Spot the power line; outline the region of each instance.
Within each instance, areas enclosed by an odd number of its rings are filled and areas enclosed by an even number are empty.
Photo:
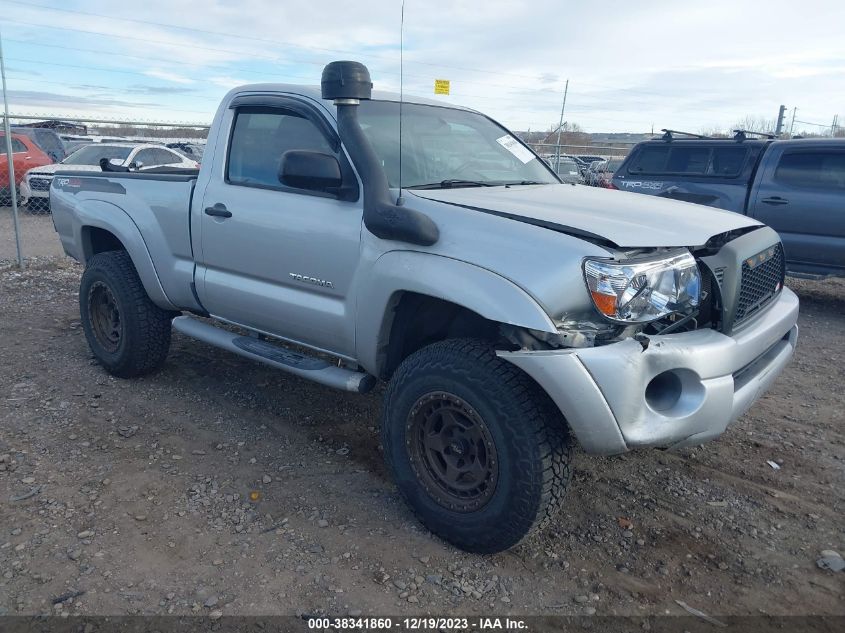
[[[79,15],[129,23],[139,24],[202,34],[270,44],[326,53],[341,53],[396,62],[394,57],[344,49],[325,48],[292,43],[288,41],[229,33],[135,18],[129,18],[15,0],[0,0],[6,3],[55,12]],[[84,33],[158,44],[174,47],[180,45],[174,42],[129,36],[117,36],[103,32],[7,19],[6,21],[31,26]],[[529,75],[504,71],[409,60],[409,63],[437,68],[446,68],[469,72],[521,78],[536,81],[538,77]],[[662,97],[671,96],[665,93],[578,81],[578,85],[599,88],[605,90]],[[192,48],[214,52],[241,55],[243,51],[196,45]],[[473,83],[481,85],[514,88],[510,85],[494,84],[466,79],[461,79],[461,83]],[[527,88],[518,92],[542,92],[557,95],[560,91],[556,89],[531,89]],[[494,97],[478,95],[462,94],[457,96],[501,101],[501,96]],[[258,57],[271,61],[278,61],[277,57],[250,52],[251,57]],[[300,59],[291,60],[305,64],[322,66],[323,62]],[[379,73],[385,75],[398,75],[398,72],[379,69]],[[268,74],[239,68],[238,72],[266,75]],[[807,123],[821,127],[830,127],[826,124]],[[33,45],[52,46],[35,42],[26,42]],[[415,75],[420,79],[430,80],[428,76]],[[108,53],[112,55],[120,55],[109,51],[89,51]],[[174,61],[159,59],[160,63],[171,63]],[[289,75],[298,78],[307,78],[300,75]],[[721,110],[717,108],[706,108],[711,111]],[[63,47],[72,50],[86,50]],[[131,56],[140,59],[154,59]],[[231,68],[224,71],[231,72]]]
[[[103,14],[61,8],[12,0],[0,0],[4,2],[55,11],[97,17],[114,20],[182,30],[203,34],[228,37],[255,42],[261,42],[295,48],[325,52],[349,54],[357,56],[396,62],[396,58],[349,50],[324,48],[295,44],[286,41],[252,37],[144,20],[111,16]],[[537,81],[537,76],[436,63],[410,60],[409,63],[439,68],[446,68],[471,72],[509,76]],[[173,46],[179,45],[170,42],[127,36],[116,36],[109,33],[12,20],[6,20],[20,24],[102,35],[108,37],[118,37]],[[579,85],[590,86],[606,90],[628,92],[652,96],[670,96],[665,93],[605,85],[579,81]],[[236,53],[243,52],[209,47],[195,46],[193,47],[215,52]],[[484,85],[502,87],[513,87],[506,84],[494,84],[462,79],[463,83],[479,83]],[[299,63],[323,65],[323,62],[316,62],[308,60],[293,59]],[[399,75],[397,71],[378,70],[384,74]],[[560,91],[553,89],[533,89],[558,94]],[[429,79],[420,75],[407,75],[413,77]],[[275,61],[276,57],[265,57]]]
[[[17,0],[0,0],[9,4],[21,5],[30,8],[38,8],[43,10],[101,18],[111,20],[179,30],[214,36],[246,40],[252,42],[259,42],[325,52],[346,54],[352,53],[369,57],[395,61],[387,56],[356,52],[347,50],[326,48],[297,44],[283,40],[276,40],[203,29],[185,26],[138,19],[115,16],[98,13],[52,6]]]
[[[102,104],[94,104],[97,105],[110,105],[118,107],[163,109],[163,108],[169,111],[182,112],[212,116],[214,113],[195,110],[190,110],[174,108],[157,104],[139,102],[138,104],[126,103]],[[49,85],[59,85],[74,88],[80,90],[86,89],[84,85],[64,82],[52,81],[46,83]],[[43,79],[28,79],[15,77],[14,81],[33,83],[44,85],[45,83]],[[98,89],[111,90],[106,87],[92,86]],[[71,95],[63,95],[66,96],[73,96]]]
[[[59,62],[19,58],[6,58],[12,61],[37,64],[41,66],[53,66],[105,72],[136,76],[149,79],[156,77],[147,73],[106,67],[71,64],[66,64]],[[524,98],[515,96],[504,98],[500,96],[481,95],[469,93],[455,93],[450,96],[457,98],[491,100],[498,102],[524,103]],[[569,110],[581,119],[588,119],[639,124],[642,122],[638,120],[590,116],[588,113],[593,109],[576,107]],[[227,69],[220,67],[226,72],[239,72],[255,74],[266,78],[270,77],[288,80],[292,78],[303,79],[313,79],[309,76],[299,75],[279,75],[257,71],[247,71],[243,69]],[[542,115],[546,107],[550,109],[557,106],[550,102],[537,109],[525,110],[517,110],[509,109],[509,112],[535,116]],[[119,91],[107,86],[99,86],[98,88],[119,94]],[[67,85],[73,87],[81,87],[77,84],[62,84],[62,82],[52,82],[58,85]],[[557,98],[556,94],[550,93],[548,98]],[[705,108],[710,111],[714,108]]]
[[[166,59],[124,54],[115,52],[58,45],[28,40],[20,40],[7,38],[7,41],[37,46],[57,48],[82,52],[100,53],[150,61],[173,64],[174,59]],[[106,37],[129,39],[150,43],[155,43],[167,46],[177,46],[181,44],[165,41],[129,36],[118,36],[108,33],[20,21],[12,20],[8,21],[31,26],[36,26],[58,30],[64,30],[99,35]],[[579,81],[578,85],[598,88],[616,92],[625,92],[650,96],[662,97],[671,96],[666,93],[647,91],[631,88],[625,88]],[[488,72],[492,74],[503,74],[537,81],[533,76],[483,70],[418,62],[413,62],[432,66],[462,69],[472,72]],[[514,88],[512,84],[500,84],[461,78],[459,83],[482,85],[488,87]],[[553,88],[523,88],[515,92],[546,93],[557,98],[560,91]],[[243,54],[243,51],[210,47],[193,46],[205,50],[233,54]],[[319,62],[294,58],[287,59],[300,63],[322,66],[324,62]],[[383,69],[373,69],[380,74],[398,76],[399,72]],[[214,66],[202,63],[201,66],[208,68],[216,68],[230,73],[233,69],[220,66]],[[405,74],[409,77],[429,81],[432,77],[425,75]],[[173,26],[173,28],[181,28],[211,34],[219,34],[219,32]],[[266,76],[269,74],[240,68],[239,72],[255,74]],[[494,96],[464,95],[482,98],[500,100],[501,96]],[[276,56],[258,56],[268,61],[278,61]],[[329,49],[314,49],[356,54],[355,52]],[[310,76],[293,75],[289,76],[310,80]],[[99,14],[80,12],[86,15],[99,16]],[[250,41],[273,41],[256,38]],[[17,4],[25,4],[9,0],[0,0]],[[120,20],[133,21],[127,18],[112,18]],[[389,59],[382,56],[370,56],[382,59]],[[299,48],[315,48],[303,46]],[[63,11],[76,12],[68,10],[60,9]],[[590,92],[580,94],[590,95]],[[145,21],[138,21],[144,23],[149,23]],[[160,24],[151,22],[148,24]],[[172,25],[160,25],[167,27]],[[250,53],[255,56],[258,54]]]
[[[73,64],[67,64],[59,62],[20,58],[13,58],[7,57],[6,60],[22,63],[26,63],[37,64],[42,67],[46,66],[68,68],[122,74],[147,78],[155,78],[155,75],[151,75],[143,72],[104,67]],[[523,102],[523,98],[513,97],[509,99],[504,99],[500,96],[492,96],[463,93],[451,95],[460,98],[488,99],[489,100],[517,102]],[[257,73],[265,77],[275,77],[285,79],[290,79],[286,76]],[[106,86],[99,87],[106,90],[112,90],[114,89]],[[300,75],[294,75],[291,77],[302,78],[306,78]]]
[[[202,29],[139,19],[121,17],[72,9],[68,9],[18,0],[0,0],[10,4],[22,5],[31,8],[36,7],[44,10],[82,15],[164,28],[176,29],[203,34],[226,37],[245,40],[251,42],[260,42],[278,45],[324,52],[348,54],[394,62],[397,62],[396,58],[357,51],[316,47],[292,43],[284,40],[277,40]],[[447,68],[472,72],[518,77],[536,80],[537,76],[532,76],[502,71],[493,71],[485,69],[458,66],[411,60],[410,63],[440,68]],[[50,26],[48,25],[35,25],[39,26]]]
[[[829,124],[824,124],[805,121],[799,120],[795,120],[796,123],[800,123],[806,125],[810,125],[818,127],[826,128],[830,128],[832,126]]]
[[[52,80],[36,79],[30,79],[19,77],[13,77],[14,81],[20,81],[34,83],[41,85],[59,85],[81,90],[88,88],[94,88],[117,95],[127,91],[121,91],[108,86],[89,84],[64,82]],[[638,120],[611,118],[584,114],[576,108],[573,112],[578,119],[618,123],[629,123],[640,125],[642,121]],[[73,65],[50,62],[56,66],[119,73],[148,78],[149,75],[135,71]],[[113,104],[128,107],[145,107],[149,108],[210,115],[214,113],[195,110],[189,110],[173,108],[156,104],[141,103],[139,104]],[[508,114],[517,114],[535,117],[546,117],[544,109],[526,110],[515,110],[507,107]],[[502,102],[501,98],[488,97],[480,95],[456,94],[451,96],[460,98],[493,99]],[[38,63],[44,65],[43,61],[15,58],[14,61],[29,63]],[[444,105],[461,105],[443,101]],[[513,99],[512,102],[522,102],[517,99]],[[552,109],[551,103],[547,108]]]
[[[3,17],[5,21],[11,23],[57,30],[76,32],[91,35],[98,35],[123,40],[130,40],[163,45],[173,48],[184,47],[184,45],[176,42],[139,37],[127,35],[116,35],[100,31],[91,30],[68,27],[62,27],[11,19]],[[272,61],[279,61],[279,57],[264,55],[252,51],[248,51],[218,48],[191,44],[190,48],[213,52],[230,54],[235,55],[248,55]],[[299,60],[293,60],[300,63],[323,66],[322,62]]]
[[[126,58],[174,65],[174,61],[171,57],[170,59],[135,55],[99,49],[92,49],[75,47],[24,40],[20,40],[9,38],[5,38],[5,42],[12,42],[34,46],[54,48],[79,52],[99,54],[106,54],[112,57],[117,56]],[[222,66],[202,64],[202,68],[217,70],[229,73],[235,71],[246,74],[253,74],[264,77],[271,76],[268,72]],[[292,73],[291,77],[306,79],[313,79],[312,75],[293,75]],[[43,64],[45,60],[36,60]]]
[[[25,40],[6,38],[5,41],[39,47],[44,47],[88,53],[99,54],[104,54],[132,59],[175,65],[174,58],[166,58],[142,56],[116,52],[109,50],[83,48],[47,43],[31,40]],[[209,69],[215,69],[230,73],[234,71],[268,77],[271,73],[246,69],[200,63],[196,65]],[[490,87],[514,88],[512,84],[501,84],[465,79],[460,79],[460,83],[475,84]],[[543,92],[557,96],[558,92],[550,88],[525,88],[522,92]],[[405,73],[405,76],[422,80],[429,81],[433,78],[426,75],[417,75]],[[380,69],[373,69],[381,75],[391,75],[398,76],[398,72]],[[313,75],[302,75],[290,74],[289,76],[313,81]],[[135,40],[153,43],[162,43],[157,40],[146,40],[139,37]],[[84,31],[84,32],[103,35],[107,37],[119,37],[110,34]],[[63,30],[75,30],[70,28],[47,26],[45,27]],[[313,65],[322,65],[322,62],[306,62]],[[24,23],[33,26],[41,26],[33,23]],[[178,46],[177,44],[166,43],[167,45]],[[265,58],[268,60],[276,58]]]
[[[135,41],[160,44],[166,46],[175,47],[180,44],[172,42],[132,36],[119,36],[104,32],[66,27],[61,27],[16,20],[6,20],[9,22],[58,30],[77,32],[114,38],[129,39]],[[39,46],[46,46],[71,50],[77,50],[81,52],[104,53],[138,59],[146,59],[152,61],[158,61],[162,63],[173,63],[173,60],[157,59],[98,50],[82,49],[71,47],[19,40],[13,40],[17,42]],[[639,125],[640,121],[636,120],[590,116],[585,114],[579,114],[578,119],[596,120],[620,123],[633,123]],[[220,69],[227,73],[232,72],[255,74],[266,76],[270,73],[264,73],[236,68],[214,67],[203,64],[197,64],[201,66]],[[495,100],[499,102],[503,101],[502,96],[491,96],[464,93],[453,95],[461,98],[484,99]],[[243,51],[203,46],[193,46],[199,49],[230,54],[241,55]],[[508,109],[508,113],[527,115],[533,117],[544,116],[542,110],[523,110],[519,111]],[[518,75],[511,73],[497,73],[480,69],[465,68],[452,66],[454,68],[471,71],[486,72],[493,74],[502,74],[532,79],[536,79],[527,75]],[[649,93],[633,89],[615,88],[598,84],[585,84],[608,89],[646,94],[659,95],[659,93]],[[548,93],[557,97],[557,92],[551,89],[535,89],[527,88],[518,92]],[[117,72],[123,74],[133,74],[146,77],[151,75],[129,71],[123,71],[116,69],[108,69],[100,67],[99,70],[107,72]],[[464,83],[473,83],[486,86],[502,85],[469,80],[459,80]],[[250,53],[253,57],[257,56],[270,61],[277,61],[277,57]],[[155,23],[150,23],[164,27],[183,28],[203,32],[201,29],[192,29],[188,27],[180,27]],[[318,62],[302,60],[296,60],[308,64],[322,66],[322,62]],[[78,88],[77,84],[62,84],[62,82],[51,82],[57,85],[67,85]],[[392,71],[377,71],[385,74],[394,75],[399,74]],[[1,0],[15,4],[25,4],[14,0]],[[72,65],[62,64],[55,62],[55,66],[75,67]],[[60,9],[53,7],[53,9],[74,13],[75,11]],[[111,18],[118,20],[134,21],[127,18]],[[97,70],[97,67],[82,67],[78,68]],[[302,78],[307,77],[292,74],[291,77]],[[523,98],[515,98],[511,100],[523,102]],[[89,14],[97,16],[109,18],[112,16],[99,16],[99,14]],[[44,63],[40,59],[31,63]],[[212,31],[207,31],[208,34],[218,34]],[[442,66],[437,64],[425,64],[433,66]],[[429,80],[429,77],[415,76]],[[32,81],[23,79],[15,78],[21,81]],[[572,112],[580,112],[577,107]],[[256,38],[250,38],[254,41],[261,41]],[[156,107],[149,104],[147,107]],[[76,12],[85,14],[85,12]]]
[[[179,127],[209,129],[208,123],[194,123],[178,121],[156,121],[140,119],[131,121],[110,119],[93,118],[89,116],[80,116],[82,117],[62,115],[58,116],[49,114],[9,114],[9,119],[20,120],[55,120],[122,125],[136,125],[166,127]]]

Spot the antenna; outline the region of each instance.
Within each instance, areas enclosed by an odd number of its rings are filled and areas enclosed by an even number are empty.
[[[404,25],[404,11],[405,1],[402,0],[400,18],[400,90],[399,113],[399,168],[398,197],[396,202],[397,206],[401,206],[405,203],[402,194],[402,126],[403,94],[403,83]]]

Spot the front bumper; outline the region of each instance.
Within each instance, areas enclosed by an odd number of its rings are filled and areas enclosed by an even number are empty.
[[[792,356],[797,340],[798,297],[785,287],[777,300],[745,327],[729,336],[713,330],[703,330],[652,337],[646,350],[634,339],[594,348],[541,351],[498,352],[499,356],[523,369],[545,390],[561,410],[585,451],[597,454],[616,454],[640,447],[660,447],[677,448],[700,444],[718,436],[767,390]]]

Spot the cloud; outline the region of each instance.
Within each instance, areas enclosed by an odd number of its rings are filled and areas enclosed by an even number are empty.
[[[125,87],[127,91],[134,94],[163,95],[183,95],[198,92],[197,88],[184,87],[180,86],[164,86],[136,84]]]
[[[10,105],[14,112],[19,112],[18,108],[35,107],[70,107],[77,108],[80,113],[89,107],[139,107],[138,103],[104,96],[82,96],[65,94],[46,91],[8,90]],[[155,106],[159,104],[145,103],[144,106]]]
[[[256,82],[229,76],[213,76],[208,78],[208,81],[213,84],[224,88],[228,90],[244,84],[254,83]]]
[[[155,78],[182,84],[190,84],[195,83],[193,79],[183,76],[179,74],[167,71],[155,69],[145,70],[143,74]]]
[[[433,78],[451,79],[453,93],[447,100],[486,112],[513,128],[542,128],[558,124],[564,81],[570,79],[566,118],[581,123],[591,131],[639,131],[657,125],[692,129],[730,123],[749,113],[776,112],[779,105],[798,106],[802,118],[829,120],[845,100],[843,75],[845,5],[827,0],[804,0],[798,15],[789,0],[768,0],[765,15],[791,17],[767,21],[765,29],[751,28],[762,16],[759,4],[722,0],[697,3],[611,3],[612,8],[598,12],[592,4],[554,0],[535,0],[525,12],[510,0],[463,1],[408,2],[405,8],[404,92],[432,97]],[[47,26],[32,27],[16,23],[14,37],[117,53],[99,56],[43,48],[46,63],[64,54],[81,58],[67,63],[113,68],[119,73],[108,75],[38,66],[48,81],[110,84],[127,96],[147,94],[174,110],[206,109],[220,91],[242,83],[284,80],[317,85],[323,63],[336,59],[357,59],[367,64],[378,89],[399,90],[399,3],[394,0],[362,0],[352,13],[343,2],[303,0],[206,0],[198,12],[195,0],[147,0],[142,3],[98,3],[93,0],[76,0],[68,13],[19,4],[8,18]],[[165,85],[132,82],[118,72],[141,73]],[[77,14],[76,10],[122,18],[113,19]]]

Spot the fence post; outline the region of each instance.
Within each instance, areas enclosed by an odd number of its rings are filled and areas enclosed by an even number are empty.
[[[560,165],[560,157],[561,135],[564,122],[563,120],[565,107],[568,90],[568,85],[569,81],[567,78],[563,99],[558,129],[555,168],[555,173],[558,173]]]
[[[18,263],[19,268],[23,268],[24,264],[21,248],[18,218],[17,195],[15,179],[13,156],[12,140],[10,127],[4,59],[2,45],[2,34],[0,31],[0,76],[2,76],[2,86],[4,106],[4,124],[6,151],[8,166],[9,187],[11,199],[14,228]]]

